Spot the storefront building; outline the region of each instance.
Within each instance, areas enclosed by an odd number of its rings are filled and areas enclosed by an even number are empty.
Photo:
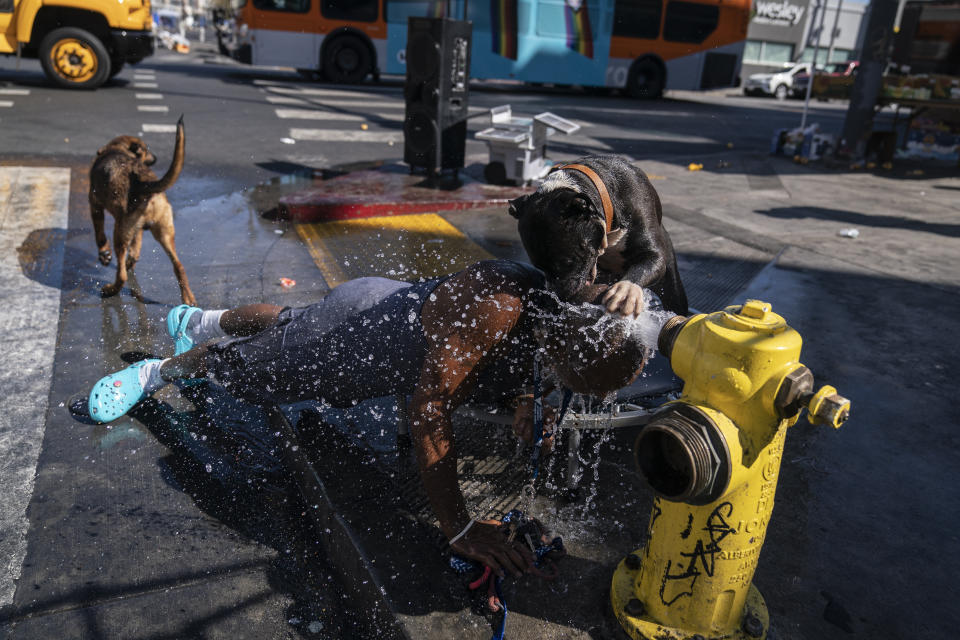
[[[752,74],[782,70],[795,62],[807,62],[812,61],[824,4],[815,0],[754,0],[754,13],[748,28],[741,75],[745,78]],[[849,0],[828,0],[823,18],[823,27],[819,34],[820,48],[817,58],[818,65],[857,59],[859,47],[866,21],[865,13],[867,5]]]

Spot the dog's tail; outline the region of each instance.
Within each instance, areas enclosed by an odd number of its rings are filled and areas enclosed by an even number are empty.
[[[170,188],[177,180],[184,166],[185,152],[185,133],[183,121],[183,116],[181,115],[177,124],[175,148],[172,164],[165,174],[158,180],[154,182],[143,183],[140,187],[140,192],[145,196],[151,195],[163,192]]]

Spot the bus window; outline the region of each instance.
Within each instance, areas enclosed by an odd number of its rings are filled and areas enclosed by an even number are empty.
[[[253,4],[255,8],[260,10],[279,11],[303,13],[307,12],[310,8],[310,0],[253,0]]]
[[[719,9],[717,5],[705,4],[677,0],[673,0],[667,3],[666,14],[663,32],[665,40],[672,41],[694,43],[701,43],[717,29],[719,18]]]
[[[378,8],[379,0],[321,0],[321,13],[324,18],[335,20],[342,20],[368,22],[375,22],[378,18]]]
[[[385,13],[386,11],[386,21],[406,25],[409,17],[443,17],[444,13],[445,2],[436,0],[386,0]]]
[[[612,35],[625,37],[655,39],[659,36],[662,10],[663,4],[662,0],[616,0]]]

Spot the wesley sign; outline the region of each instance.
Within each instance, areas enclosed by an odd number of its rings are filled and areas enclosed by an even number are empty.
[[[779,2],[758,0],[755,4],[755,15],[752,21],[755,23],[782,26],[794,26],[799,25],[806,9],[803,5],[793,3],[783,0]]]

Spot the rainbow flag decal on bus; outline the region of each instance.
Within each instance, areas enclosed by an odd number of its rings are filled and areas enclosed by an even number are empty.
[[[567,47],[588,58],[593,59],[593,39],[589,16],[587,0],[565,0],[565,10],[567,41]]]
[[[492,51],[496,54],[512,60],[517,60],[518,40],[517,0],[491,0],[490,4],[491,10],[491,23]]]

